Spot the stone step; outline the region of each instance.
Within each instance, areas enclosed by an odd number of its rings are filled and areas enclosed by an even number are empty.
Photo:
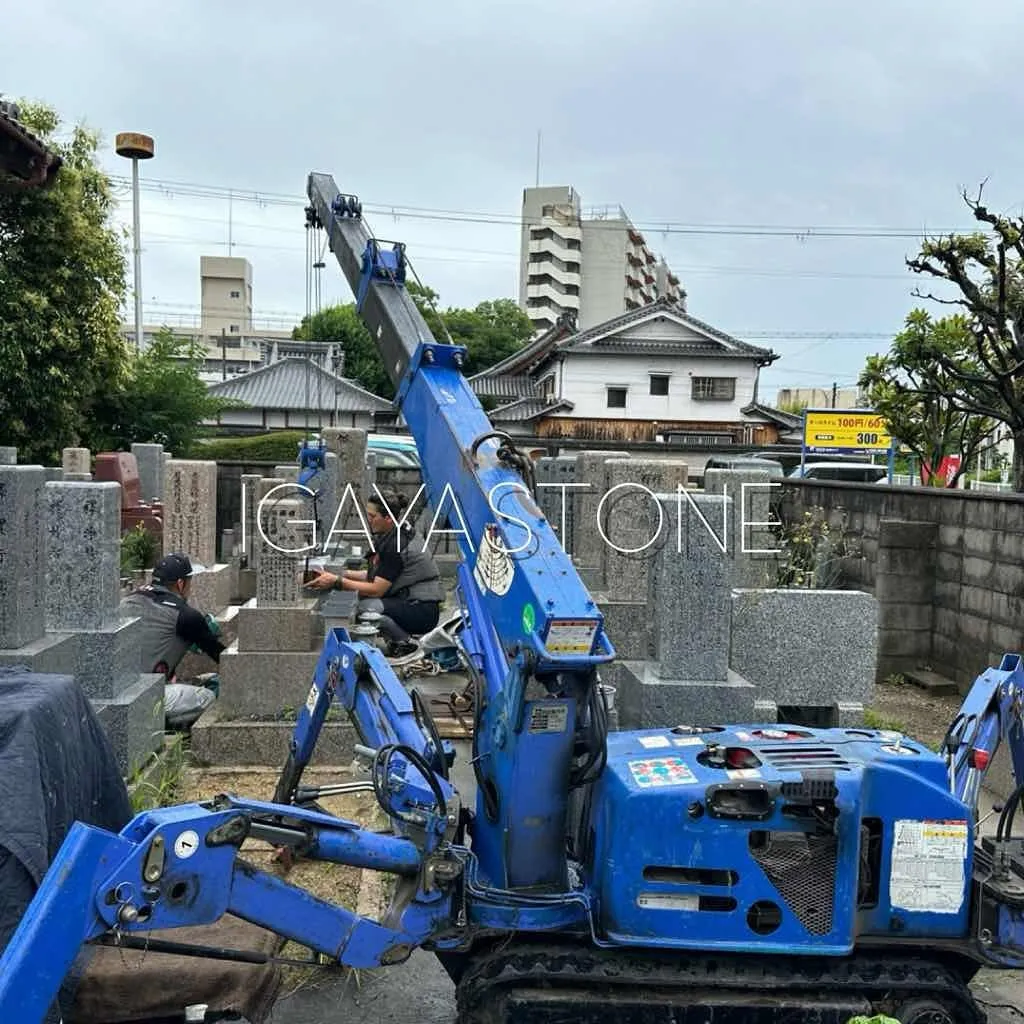
[[[918,669],[904,673],[905,678],[913,684],[933,695],[955,695],[959,693],[959,687],[957,683],[939,674],[929,670]]]

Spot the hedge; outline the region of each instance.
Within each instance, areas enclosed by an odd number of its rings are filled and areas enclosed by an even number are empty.
[[[306,437],[305,431],[284,430],[265,434],[236,437],[221,437],[200,442],[195,447],[190,457],[202,460],[272,462],[283,464],[297,462],[299,445]]]

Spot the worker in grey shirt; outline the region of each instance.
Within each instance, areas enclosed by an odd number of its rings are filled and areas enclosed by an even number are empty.
[[[199,685],[193,685],[178,680],[174,674],[182,658],[190,650],[202,651],[218,664],[224,647],[206,616],[188,604],[193,567],[187,554],[171,553],[161,558],[154,568],[151,583],[139,588],[122,600],[122,610],[141,619],[140,671],[147,673],[162,673],[165,677],[165,720],[168,728],[189,727],[216,698],[215,690]]]

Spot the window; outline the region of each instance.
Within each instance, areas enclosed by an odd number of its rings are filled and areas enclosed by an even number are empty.
[[[607,390],[607,408],[625,408],[627,391],[626,387],[609,387]]]
[[[650,374],[650,395],[655,396],[667,396],[669,393],[669,375],[661,374]]]
[[[549,374],[541,380],[539,387],[542,397],[549,400],[553,398],[555,393],[555,374]]]
[[[240,298],[240,291],[236,290],[232,290],[230,293],[230,297],[233,299],[237,299]]]
[[[693,400],[710,401],[730,401],[734,399],[735,393],[735,378],[713,377],[693,377],[692,382],[692,396]]]
[[[239,333],[240,330],[239,325],[233,324],[229,326],[229,333]]]

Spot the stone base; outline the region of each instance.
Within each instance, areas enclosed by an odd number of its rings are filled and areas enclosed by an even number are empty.
[[[192,577],[189,604],[204,614],[217,615],[232,602],[234,588],[232,578],[232,566],[225,564],[217,564]]]
[[[239,651],[236,643],[222,653],[219,668],[219,702],[226,716],[236,718],[276,716],[286,709],[299,709],[306,700],[320,655],[318,651],[297,652]]]
[[[39,674],[69,674],[66,666],[73,665],[75,656],[74,650],[75,646],[74,638],[64,634],[48,634],[21,647],[9,649],[0,649],[0,667],[17,666],[24,666],[28,671]]]
[[[107,628],[50,634],[41,640],[12,651],[0,651],[0,664],[26,664],[33,672],[49,672],[73,676],[87,697],[93,700],[111,700],[135,683],[140,672],[139,651],[141,619],[128,617]]]
[[[262,608],[258,606],[255,597],[237,610],[237,649],[241,652],[261,651],[266,652],[307,652],[318,649],[322,634],[321,626],[315,614],[316,598],[303,600],[302,606]]]
[[[792,589],[771,590],[733,590],[732,599],[730,667],[756,683],[761,697],[780,704],[814,707],[831,706],[844,700],[870,705],[873,699],[878,639],[878,602],[866,592]]]
[[[594,598],[604,618],[605,631],[620,659],[641,661],[649,658],[651,612],[646,602],[622,601],[612,599],[606,594],[597,594]]]
[[[279,768],[284,765],[294,730],[294,722],[258,722],[233,720],[225,716],[223,709],[217,701],[191,728],[191,755],[196,764],[223,766],[250,766],[267,765]],[[354,758],[354,746],[359,740],[354,727],[347,721],[329,721],[323,726],[310,763],[315,766],[347,766]]]
[[[576,571],[586,589],[592,593],[605,590],[605,585],[602,566],[584,566],[576,565]]]
[[[621,662],[612,685],[616,685],[621,729],[667,728],[682,724],[695,725],[724,725],[750,722],[753,717],[757,689],[752,683],[730,670],[725,680],[685,680],[669,679],[656,675],[652,662]]]
[[[164,694],[164,677],[160,674],[136,675],[136,681],[112,700],[94,701],[93,706],[114,750],[120,770],[126,776],[133,774],[143,766],[150,756],[163,746],[165,725],[163,700]]]

